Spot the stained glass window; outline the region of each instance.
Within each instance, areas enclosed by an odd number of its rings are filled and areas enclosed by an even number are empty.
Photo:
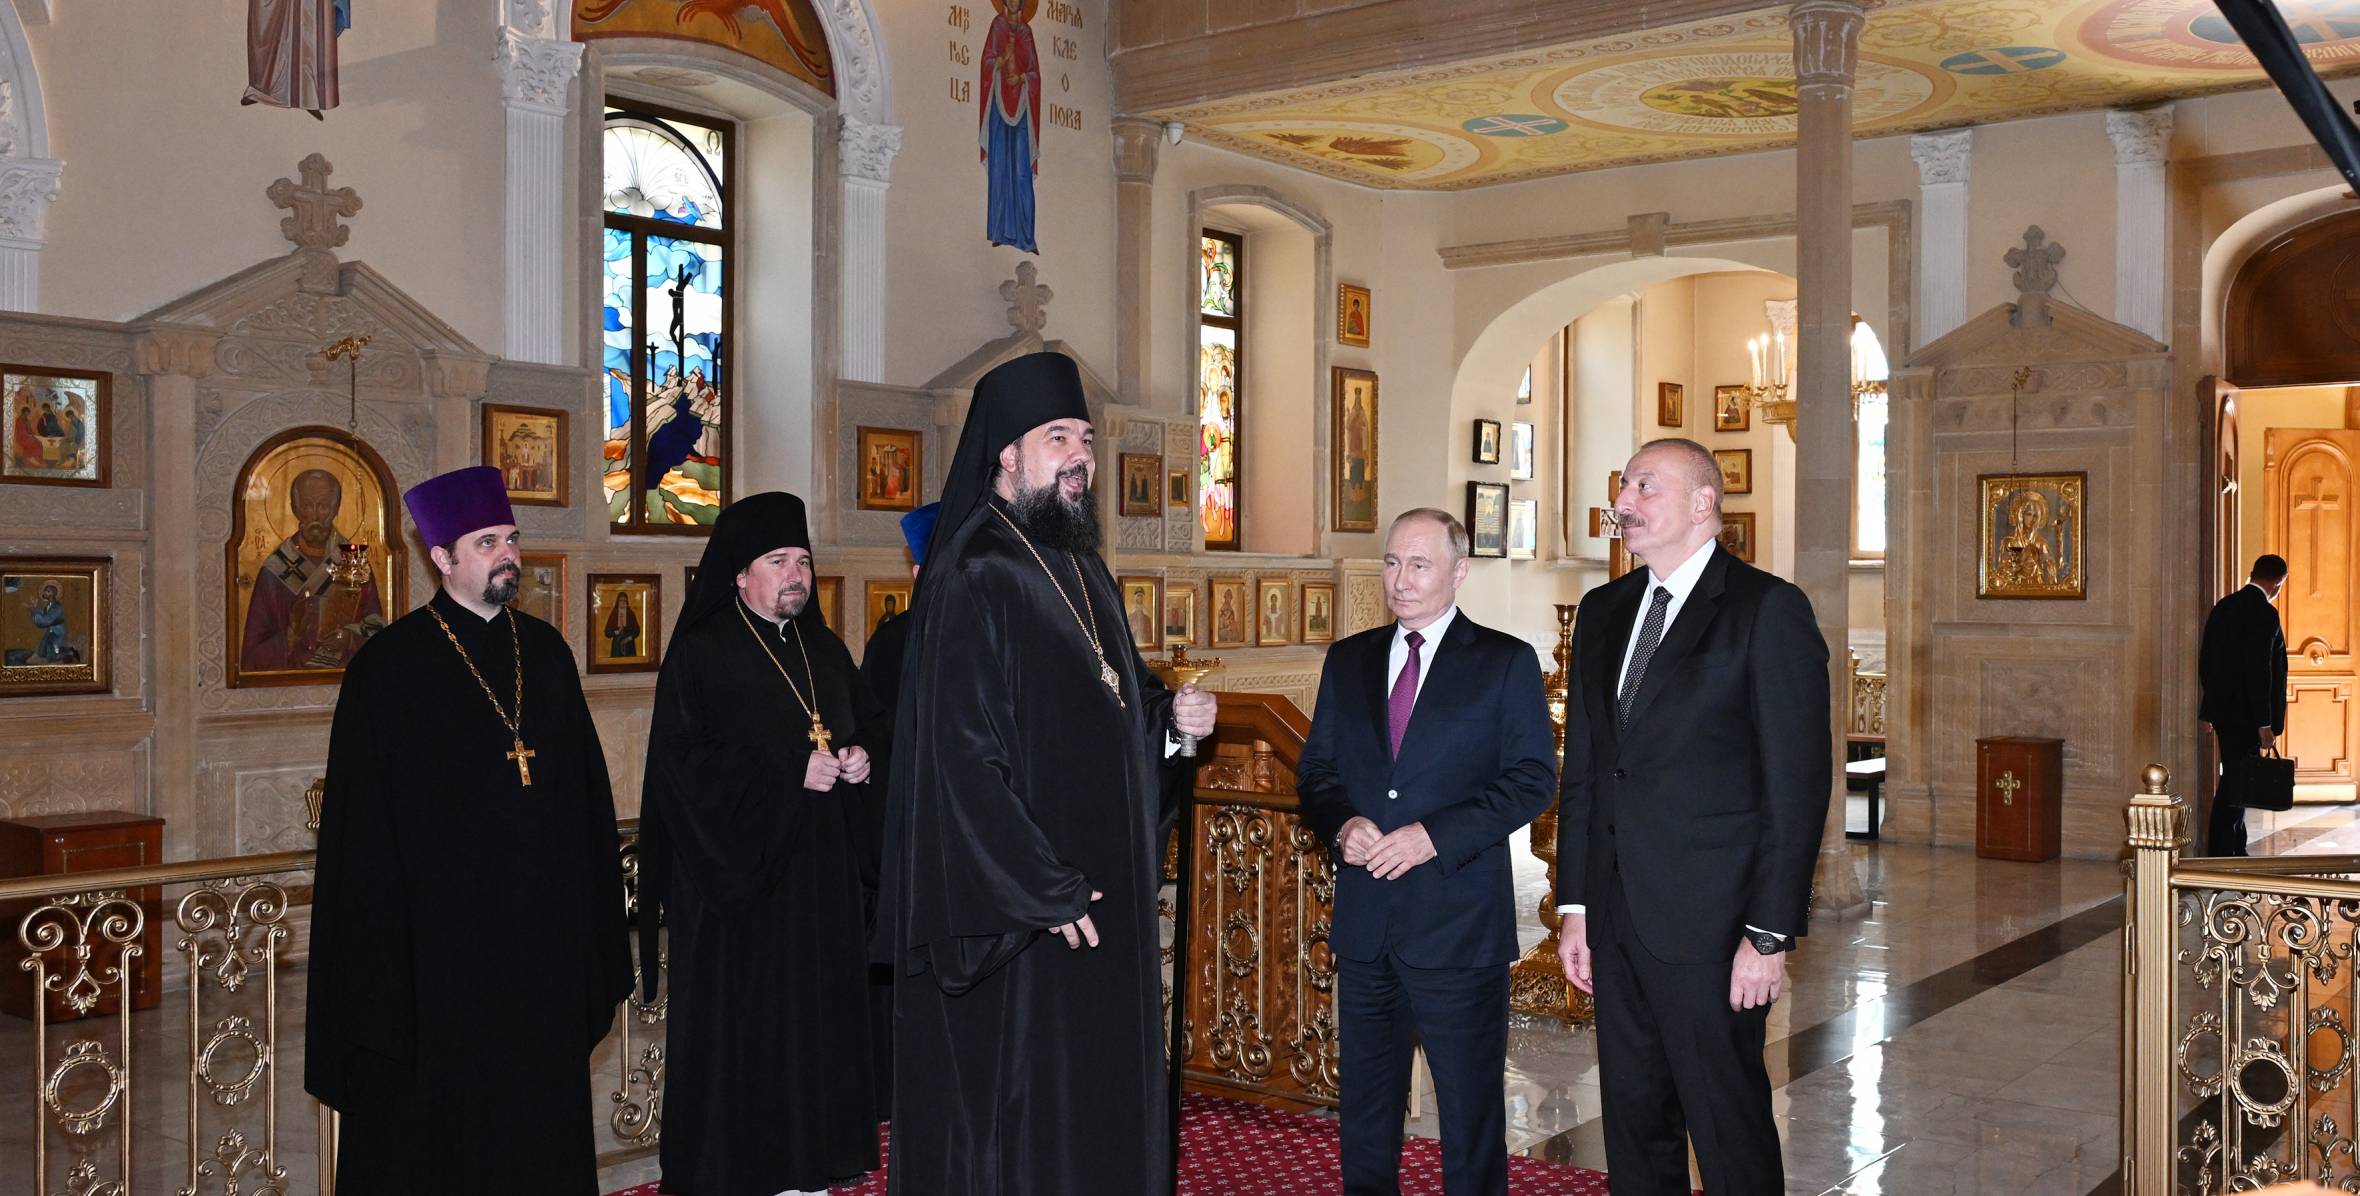
[[[1242,499],[1240,481],[1242,405],[1243,243],[1239,236],[1207,230],[1200,235],[1199,387],[1200,443],[1198,470],[1199,521],[1207,549],[1232,550],[1239,548]]]
[[[732,244],[727,173],[732,130],[720,122],[647,108],[608,106],[604,133],[603,352],[608,412],[604,478],[610,521],[622,530],[691,532],[707,531],[728,499],[728,425],[725,415],[731,391],[724,347],[732,323],[725,262]]]

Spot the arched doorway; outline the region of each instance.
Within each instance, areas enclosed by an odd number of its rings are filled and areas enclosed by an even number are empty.
[[[2359,655],[2353,642],[2360,631],[2360,519],[2353,510],[2360,493],[2360,212],[2339,201],[2334,211],[2272,233],[2230,267],[2222,307],[2220,380],[2213,388],[2209,413],[2214,463],[2208,497],[2213,509],[2215,597],[2237,588],[2254,558],[2268,552],[2287,558],[2291,576],[2278,601],[2288,651],[2287,729],[2280,749],[2297,760],[2298,795],[2311,800],[2350,801],[2360,746]]]

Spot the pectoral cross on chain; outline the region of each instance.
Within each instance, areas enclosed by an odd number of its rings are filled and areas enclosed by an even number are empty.
[[[814,716],[811,727],[807,734],[816,752],[825,753],[830,752],[831,734],[818,717]]]
[[[2024,782],[2019,779],[2010,770],[2002,773],[2002,777],[1994,782],[1994,788],[2003,793],[2003,805],[2012,805],[2014,795],[2024,787]]]
[[[521,786],[529,787],[533,784],[528,761],[538,755],[536,751],[526,748],[519,736],[513,740],[514,748],[504,756],[516,763]]]

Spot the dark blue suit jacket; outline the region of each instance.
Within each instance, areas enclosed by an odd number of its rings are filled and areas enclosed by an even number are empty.
[[[1794,937],[1806,933],[1811,880],[1831,794],[1833,749],[1828,650],[1803,591],[1708,544],[1712,556],[1642,675],[1626,731],[1617,726],[1616,706],[1624,654],[1651,582],[1642,567],[1585,595],[1574,635],[1558,825],[1557,896],[1560,903],[1595,907],[1618,876],[1630,920],[1646,949],[1665,963],[1700,964],[1729,960],[1746,924]],[[1601,942],[1593,920],[1589,942]]]
[[[1507,837],[1547,809],[1556,776],[1552,733],[1536,653],[1520,640],[1475,624],[1461,609],[1432,658],[1397,760],[1389,753],[1387,668],[1394,624],[1351,635],[1329,649],[1314,716],[1296,776],[1305,821],[1333,850],[1342,826],[1355,815],[1368,817],[1383,832],[1422,822],[1438,856],[1389,882],[1337,860],[1338,879],[1329,949],[1341,959],[1374,960],[1389,948],[1413,968],[1463,968],[1505,965],[1519,956]]]

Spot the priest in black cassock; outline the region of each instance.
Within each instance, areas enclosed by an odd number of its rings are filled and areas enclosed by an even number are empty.
[[[977,385],[914,596],[896,730],[878,945],[897,970],[891,1192],[898,1196],[1146,1196],[1172,1184],[1155,898],[1160,878],[1159,825],[1179,735],[1210,735],[1216,706],[1209,691],[1168,692],[1132,649],[1118,589],[1097,551],[1092,430],[1076,363],[1057,353],[1036,353],[997,367]]]
[[[643,985],[654,996],[657,910],[669,932],[669,995],[661,1191],[696,1196],[768,1196],[820,1191],[875,1169],[879,1161],[869,1013],[868,911],[878,849],[870,736],[881,732],[886,712],[869,697],[847,649],[811,601],[815,586],[804,502],[791,494],[771,491],[736,501],[719,516],[677,623],[658,685],[643,792],[639,931]]]
[[[405,501],[442,579],[439,593],[371,638],[347,666],[332,726],[319,843],[307,984],[305,1089],[343,1115],[336,1187],[341,1196],[457,1190],[585,1196],[597,1193],[589,1062],[630,983],[618,839],[606,765],[569,647],[555,628],[509,608],[521,576],[517,532],[499,470],[477,466],[438,476],[407,491]]]

